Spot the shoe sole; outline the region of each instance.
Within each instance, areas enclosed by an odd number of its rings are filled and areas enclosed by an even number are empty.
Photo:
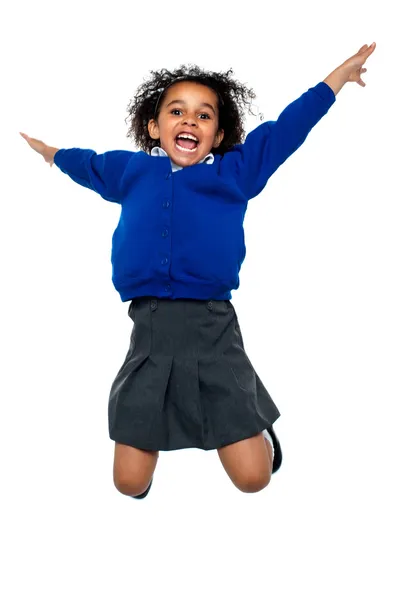
[[[274,457],[272,470],[272,474],[276,473],[280,468],[282,463],[282,452],[280,444],[278,439],[274,431],[272,426],[270,426],[267,430],[272,438],[273,442],[274,450]]]

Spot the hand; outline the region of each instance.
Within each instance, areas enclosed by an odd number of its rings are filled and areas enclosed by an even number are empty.
[[[39,140],[32,138],[25,134],[20,132],[20,135],[25,139],[32,149],[41,154],[46,162],[50,164],[50,168],[54,163],[54,155],[59,149],[47,146],[44,142]]]
[[[339,68],[345,74],[345,78],[347,82],[355,82],[364,87],[366,86],[365,82],[361,79],[361,74],[365,73],[368,70],[365,68],[361,68],[365,62],[374,51],[376,47],[376,43],[374,41],[370,46],[364,45],[359,49],[358,53],[353,56],[345,61]]]

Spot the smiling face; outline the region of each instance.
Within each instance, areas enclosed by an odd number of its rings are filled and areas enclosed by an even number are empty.
[[[202,84],[190,81],[183,81],[172,85],[163,96],[157,122],[152,118],[148,124],[148,130],[152,139],[159,140],[161,148],[165,151],[175,164],[184,167],[193,165],[199,162],[223,141],[224,131],[218,131],[219,114],[218,109],[217,94],[210,88]],[[186,135],[195,137],[198,141],[183,139],[177,139],[178,135]]]

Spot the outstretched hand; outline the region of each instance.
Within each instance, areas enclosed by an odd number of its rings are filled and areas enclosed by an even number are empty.
[[[356,82],[361,86],[365,88],[366,84],[361,78],[361,74],[365,73],[367,69],[362,67],[365,62],[374,51],[376,47],[376,43],[374,41],[370,46],[364,45],[360,48],[358,52],[343,63],[340,68],[346,73],[346,82]]]
[[[54,156],[58,149],[53,147],[48,146],[43,142],[34,138],[29,137],[28,135],[20,132],[20,134],[27,142],[31,148],[43,156],[44,160],[50,165],[50,168],[54,163]]]

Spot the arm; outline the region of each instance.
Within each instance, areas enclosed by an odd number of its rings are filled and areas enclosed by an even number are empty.
[[[259,126],[248,135],[244,144],[236,147],[242,157],[238,167],[239,175],[239,185],[248,199],[255,197],[262,191],[271,175],[302,145],[310,131],[327,112],[334,102],[338,93],[346,82],[356,82],[363,87],[367,85],[361,80],[361,74],[368,70],[360,68],[375,49],[376,43],[369,46],[365,45],[360,48],[358,52],[333,71],[325,80],[309,90],[285,109],[276,121],[270,121]]]
[[[235,147],[238,152],[238,185],[248,199],[254,198],[263,190],[272,174],[302,145],[311,130],[328,111],[335,101],[335,96],[330,87],[322,81],[286,107],[276,121],[269,121],[262,124],[249,133],[244,143]]]
[[[95,151],[87,149],[72,148],[58,150],[54,156],[54,163],[75,182],[83,186],[96,192],[108,201],[120,203],[122,201],[123,189],[123,178],[128,164],[134,153],[129,151],[121,150],[109,151],[99,155]]]
[[[75,182],[96,192],[105,199],[114,202],[121,202],[122,196],[122,190],[123,176],[130,158],[134,153],[127,151],[112,151],[98,154],[92,150],[88,150],[76,148],[68,149],[60,149],[49,146],[38,140],[21,133],[21,135],[35,151],[42,155],[45,160],[51,167],[54,163]]]

